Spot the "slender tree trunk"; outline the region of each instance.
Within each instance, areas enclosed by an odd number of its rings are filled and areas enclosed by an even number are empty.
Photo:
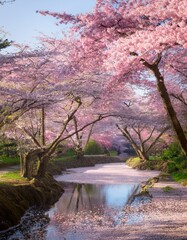
[[[76,152],[77,158],[78,160],[83,158],[84,156],[84,152],[82,148],[83,147],[79,147],[75,150]]]
[[[157,87],[163,102],[168,115],[171,121],[172,125],[174,129],[180,144],[186,156],[187,156],[187,140],[185,136],[184,132],[180,123],[178,119],[175,111],[173,107],[166,87],[164,81],[164,79],[160,72],[158,68],[158,65],[155,65],[152,69],[153,72],[157,80]]]
[[[22,148],[21,147],[20,145],[19,150],[20,164],[20,175],[23,176],[24,174],[23,170],[24,168],[24,153]]]
[[[141,149],[136,143],[133,139],[128,130],[127,127],[123,128],[122,128],[117,124],[116,123],[117,128],[121,131],[123,135],[130,143],[132,147],[135,151],[137,155],[142,161],[143,162],[148,160],[148,158],[145,152],[145,151],[142,150],[141,152]]]
[[[160,72],[159,69],[159,64],[161,60],[161,54],[159,54],[157,59],[154,64],[150,64],[143,59],[141,59],[142,64],[150,69],[153,73],[157,81],[157,88],[162,99],[164,106],[171,121],[172,125],[177,137],[182,149],[186,156],[187,156],[187,140],[185,136],[184,132],[180,123],[177,117],[176,113],[172,104],[164,82],[164,78]]]
[[[26,160],[26,156],[22,156],[20,157],[21,159],[20,172],[22,177],[29,178],[28,173],[28,165]]]
[[[41,114],[41,143],[44,147],[45,145],[45,107],[42,107]]]
[[[139,157],[144,163],[144,161],[148,161],[148,157],[146,153],[143,151],[139,151]]]

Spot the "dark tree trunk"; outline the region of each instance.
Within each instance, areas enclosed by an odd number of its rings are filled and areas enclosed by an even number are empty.
[[[138,150],[138,155],[142,162],[148,161],[148,157],[145,152]],[[135,149],[134,148],[134,150],[135,150]]]
[[[48,155],[44,155],[46,154],[44,150],[40,149],[34,149],[36,150],[32,150],[24,155],[22,160],[21,173],[22,176],[27,178],[30,179],[35,178],[39,178],[44,177],[47,170],[47,166],[50,158]]]
[[[84,152],[80,146],[78,149],[75,149],[77,158],[78,160],[83,158],[84,156]]]
[[[42,146],[45,146],[45,109],[46,108],[42,107],[41,114],[41,123],[42,121],[41,128],[41,142]]]
[[[47,168],[50,157],[49,156],[45,156],[41,158],[40,163],[37,174],[37,176],[35,177],[40,178],[45,177],[46,171],[47,173]]]
[[[174,130],[176,134],[180,144],[186,156],[187,156],[187,140],[185,136],[184,132],[180,123],[178,119],[175,111],[173,107],[166,87],[164,81],[164,79],[159,70],[157,65],[156,65],[152,67],[152,70],[157,80],[157,87],[163,102],[168,115],[170,119]]]
[[[36,177],[38,169],[38,167],[40,160],[38,157],[38,153],[41,151],[38,149],[34,149],[36,150],[31,150],[31,151],[23,155],[21,170],[22,176],[28,178],[28,179],[32,179],[32,178]]]
[[[146,152],[142,149],[141,151],[141,149],[136,143],[133,139],[130,133],[127,128],[128,127],[122,128],[117,124],[116,123],[117,128],[121,131],[123,135],[130,143],[132,147],[136,153],[138,157],[139,157],[142,162],[144,162],[148,160],[148,159]]]

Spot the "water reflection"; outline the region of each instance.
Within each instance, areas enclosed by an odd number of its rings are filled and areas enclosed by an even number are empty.
[[[124,206],[131,203],[135,194],[139,192],[139,184],[129,184],[107,185],[82,184],[72,183],[64,183],[65,192],[53,208],[49,211],[49,215],[51,219],[50,225],[48,226],[47,233],[47,240],[55,239],[53,240],[64,239],[70,240],[73,239],[79,239],[78,235],[83,233],[79,230],[86,228],[91,228],[104,225],[111,225],[115,226],[121,223],[121,219],[125,218],[123,210]],[[76,231],[76,238],[73,237]]]
[[[134,195],[138,193],[139,189],[139,184],[129,184],[107,185],[81,184],[73,183],[64,183],[63,185],[65,192],[59,200],[55,205],[49,212],[50,216],[54,215],[56,213],[67,214],[72,212],[76,213],[83,210],[89,211],[93,211],[101,207],[108,208],[114,208],[118,209],[124,207],[124,205],[129,204],[132,200]]]

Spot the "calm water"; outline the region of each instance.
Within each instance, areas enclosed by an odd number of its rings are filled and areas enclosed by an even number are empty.
[[[101,227],[112,226],[120,225],[125,214],[123,210],[126,205],[131,204],[135,194],[139,192],[139,184],[129,184],[107,185],[84,184],[70,183],[64,183],[65,192],[59,200],[51,210],[48,213],[50,217],[50,223],[47,229],[47,240],[54,240],[67,239],[65,240],[81,239],[82,235],[82,230],[86,230]]]
[[[65,191],[57,203],[47,212],[40,211],[37,209],[29,209],[22,219],[20,225],[9,230],[4,233],[0,233],[0,239],[3,240],[88,240],[93,238],[87,237],[96,232],[106,232],[110,229],[114,230],[121,226],[130,224],[138,223],[142,221],[141,205],[150,201],[150,198],[134,197],[140,190],[139,184],[149,178],[158,174],[155,172],[136,172],[138,170],[130,169],[123,164],[105,164],[91,168],[76,169],[73,173],[58,176],[64,178],[63,186]],[[72,177],[77,181],[82,177],[82,182],[95,180],[93,181],[98,184],[68,183]],[[122,179],[128,184],[121,184]],[[137,206],[140,211],[135,211]],[[95,235],[93,239],[98,239]],[[105,184],[100,184],[101,182],[105,182]],[[110,184],[114,182],[119,184]]]

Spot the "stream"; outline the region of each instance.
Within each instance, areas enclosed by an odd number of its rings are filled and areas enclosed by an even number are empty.
[[[148,197],[142,197],[137,195],[140,191],[141,182],[145,181],[151,177],[157,176],[159,172],[153,171],[140,171],[132,169],[121,163],[115,164],[101,164],[91,167],[71,169],[66,173],[56,177],[57,180],[61,182],[65,191],[57,203],[46,212],[31,208],[23,217],[19,226],[10,229],[0,236],[0,240],[80,240],[87,239],[87,233],[94,232],[95,229],[115,228],[121,226],[141,222],[141,211],[136,214],[132,213],[130,209],[134,206],[140,206],[152,200]]]

